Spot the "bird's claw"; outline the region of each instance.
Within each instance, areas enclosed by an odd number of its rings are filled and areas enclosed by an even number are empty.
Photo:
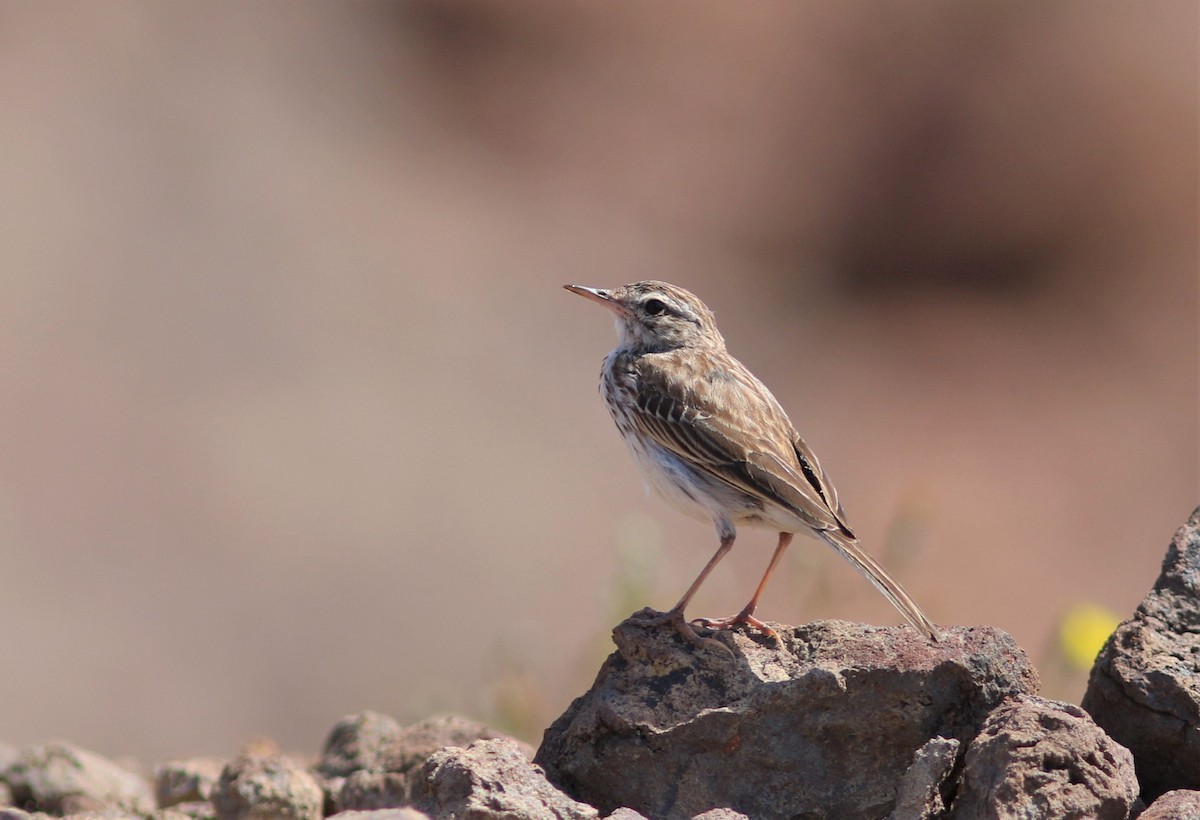
[[[748,610],[744,610],[737,615],[731,617],[714,619],[708,618],[695,618],[692,622],[705,628],[717,630],[726,630],[744,626],[757,631],[777,642],[781,642],[779,635],[773,628],[766,623],[756,618]]]
[[[714,639],[699,636],[685,618],[682,610],[673,610],[662,612],[647,608],[636,613],[631,617],[648,626],[657,626],[668,624],[685,640],[698,649],[718,649],[733,657],[734,654],[730,648],[723,643]]]

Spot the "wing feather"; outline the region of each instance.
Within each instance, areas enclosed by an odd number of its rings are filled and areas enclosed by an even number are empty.
[[[846,530],[832,485],[809,448],[799,439],[782,409],[764,386],[736,361],[711,375],[699,378],[670,353],[645,354],[632,364],[634,398],[639,411],[633,415],[636,426],[654,441],[720,481],[751,496],[787,508],[816,530]]]

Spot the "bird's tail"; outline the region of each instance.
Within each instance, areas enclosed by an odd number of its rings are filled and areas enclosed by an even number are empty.
[[[826,530],[819,533],[823,539],[848,561],[881,592],[911,624],[935,643],[940,637],[936,627],[922,611],[901,585],[872,557],[860,546],[856,538],[845,533]]]

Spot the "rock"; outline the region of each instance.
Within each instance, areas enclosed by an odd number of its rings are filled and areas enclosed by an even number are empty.
[[[1130,619],[1122,623],[1104,646],[1092,670],[1082,706],[1105,731],[1133,753],[1145,801],[1150,802],[1170,789],[1200,789],[1200,507],[1178,531],[1166,554],[1158,580]]]
[[[205,801],[211,799],[212,789],[220,775],[223,768],[223,762],[217,758],[205,757],[169,761],[159,766],[155,773],[155,793],[159,808],[168,808],[178,804]]]
[[[314,767],[311,771],[323,793],[323,809],[326,816],[339,812],[336,803],[345,782],[346,778],[342,777],[326,777],[322,775]]]
[[[344,718],[336,724],[325,744],[317,771],[326,776],[325,786],[329,793],[331,810],[336,812],[404,807],[412,803],[413,781],[419,774],[421,765],[434,752],[447,746],[463,747],[475,740],[503,738],[503,734],[482,724],[454,715],[437,716],[402,729],[392,719],[377,713],[366,712]],[[532,758],[532,749],[526,744],[519,744],[527,757]]]
[[[604,820],[648,820],[645,816],[629,808],[622,807],[608,815]]]
[[[513,820],[517,818],[532,820],[591,820],[600,814],[592,807],[574,800],[551,785],[539,768],[530,763],[519,744],[509,739],[476,740],[466,748],[444,748],[431,755],[422,767],[414,794],[419,808],[434,818],[453,818],[457,820]]]
[[[344,717],[335,724],[324,744],[316,770],[326,777],[346,777],[359,770],[384,771],[397,759],[399,742],[402,730],[399,724],[389,716],[369,711]]]
[[[20,754],[17,748],[6,743],[0,742],[0,771],[7,769],[9,765],[15,762]]]
[[[398,742],[400,756],[398,761],[387,769],[394,771],[403,770],[423,763],[428,756],[439,749],[450,746],[464,747],[476,740],[505,739],[513,742],[527,759],[533,759],[532,747],[485,725],[454,715],[442,715],[411,725],[403,730]]]
[[[150,816],[149,820],[216,820],[217,816],[215,806],[210,801],[190,801],[176,804],[166,808],[161,808]]]
[[[899,782],[893,809],[887,820],[931,820],[945,816],[951,789],[951,776],[954,770],[961,744],[958,740],[952,738],[934,737],[916,751],[913,760]]]
[[[1200,817],[1200,791],[1190,790],[1173,790],[1163,794],[1156,799],[1145,812],[1138,816],[1138,820],[1195,820]]]
[[[0,820],[32,820],[36,817],[36,820],[43,820],[41,819],[51,817],[40,812],[35,815],[20,809],[9,807],[0,807]]]
[[[236,758],[225,766],[213,790],[212,801],[220,820],[269,820],[273,818],[297,818],[301,820],[320,820],[323,816],[324,795],[315,778],[295,761],[281,755],[257,756],[244,754]]]
[[[716,808],[695,816],[692,820],[750,820],[747,816],[741,813],[728,808]]]
[[[712,808],[728,807],[753,817],[803,816],[877,820],[891,811],[899,782],[921,746],[938,736],[966,741],[976,734],[988,713],[1008,695],[1037,692],[1038,678],[1027,658],[1007,634],[990,628],[945,628],[942,642],[932,644],[908,627],[883,628],[833,621],[797,627],[777,626],[781,645],[764,636],[726,630],[713,636],[732,652],[694,649],[672,630],[629,619],[613,630],[618,649],[603,665],[591,690],[573,703],[547,731],[535,759],[559,788],[607,813],[625,805],[653,818],[688,818]]]
[[[430,816],[413,808],[390,809],[342,812],[328,816],[339,820],[431,820]]]
[[[412,775],[409,771],[401,772],[364,771],[355,772],[343,780],[341,787],[334,796],[335,811],[340,812],[351,810],[373,810],[404,807],[412,802]]]
[[[1031,696],[1018,696],[1000,706],[987,719],[981,732],[966,749],[961,785],[953,806],[955,820],[1039,818],[1070,820],[1126,820],[1139,793],[1131,753],[1107,736],[1082,709],[1073,705]]]
[[[357,773],[385,772],[389,766],[397,765],[400,758],[399,742],[402,730],[399,724],[389,716],[369,711],[344,717],[336,723],[325,741],[315,771],[326,794],[325,807],[328,814],[350,809],[371,809],[404,805],[408,800],[407,778],[400,775],[398,788],[393,782],[396,776],[381,784],[364,782],[362,777],[343,795],[348,777]],[[368,793],[367,786],[381,786],[377,793]]]
[[[9,767],[18,757],[19,753],[16,748],[0,742],[0,807],[6,807],[12,805],[13,799],[11,790],[7,783],[4,779],[5,773]]]
[[[119,812],[144,815],[154,810],[154,801],[149,785],[139,776],[98,755],[65,743],[51,743],[23,751],[11,762],[4,776],[11,790],[14,804],[53,814],[63,815],[84,813]]]

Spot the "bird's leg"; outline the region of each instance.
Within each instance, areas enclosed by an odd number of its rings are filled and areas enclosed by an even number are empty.
[[[779,640],[778,635],[770,626],[753,616],[758,604],[759,599],[780,559],[793,538],[793,533],[781,532],[778,543],[769,564],[756,589],[751,599],[741,612],[731,618],[717,619],[696,619],[697,623],[707,628],[724,629],[732,628],[741,625],[745,625],[758,630],[770,637]]]
[[[731,550],[736,536],[736,532],[731,524],[718,523],[718,530],[720,537],[720,546],[678,602],[674,605],[670,611],[682,614],[685,608],[707,577],[724,556]]]
[[[716,522],[718,533],[720,537],[720,546],[678,602],[667,612],[638,619],[650,625],[670,623],[685,640],[700,648],[704,648],[706,644],[717,643],[724,651],[729,650],[723,645],[709,639],[700,638],[684,617],[684,609],[714,568],[732,548],[736,535],[736,531],[732,523],[723,519]]]

